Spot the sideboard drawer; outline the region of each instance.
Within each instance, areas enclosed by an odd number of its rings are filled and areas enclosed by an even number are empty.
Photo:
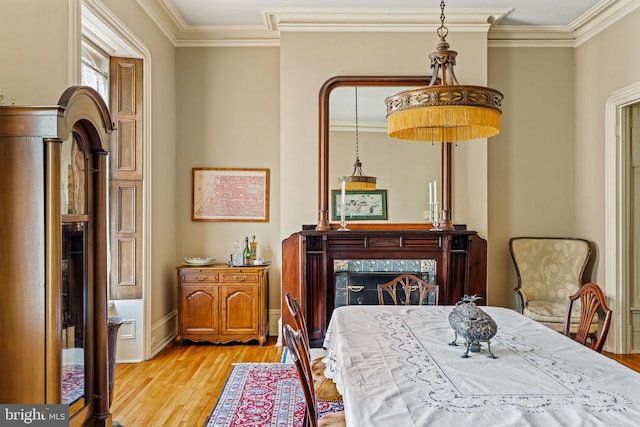
[[[226,272],[222,273],[221,283],[258,283],[260,277],[259,273],[251,272],[242,271],[238,272]]]
[[[207,270],[187,269],[189,270],[183,269],[180,273],[182,282],[210,282],[217,283],[219,280],[219,273],[213,271]]]

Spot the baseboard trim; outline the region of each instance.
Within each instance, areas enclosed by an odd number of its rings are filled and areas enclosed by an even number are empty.
[[[276,337],[274,336],[279,336],[279,320],[281,316],[281,309],[268,309],[268,326],[269,336]]]
[[[177,325],[178,311],[174,310],[152,325],[151,332],[151,359],[156,355],[174,340],[177,335]],[[162,336],[161,340],[156,339]]]

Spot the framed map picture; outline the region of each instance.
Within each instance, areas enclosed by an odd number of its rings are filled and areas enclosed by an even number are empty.
[[[238,169],[226,168],[192,168],[192,221],[230,221],[269,222],[269,169],[260,169],[242,168]]]
[[[345,192],[345,220],[387,220],[387,190],[353,190]],[[335,222],[341,220],[342,205],[341,190],[332,190],[332,217]]]

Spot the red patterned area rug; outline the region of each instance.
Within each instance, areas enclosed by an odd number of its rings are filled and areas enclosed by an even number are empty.
[[[291,364],[277,363],[245,363],[233,365],[232,370],[214,408],[204,427],[221,427],[242,426],[297,427],[302,426],[304,411],[304,398],[295,367]],[[342,402],[318,402],[320,415],[330,412],[343,411]]]
[[[84,365],[71,365],[63,364],[62,371],[62,404],[71,404],[84,395]]]

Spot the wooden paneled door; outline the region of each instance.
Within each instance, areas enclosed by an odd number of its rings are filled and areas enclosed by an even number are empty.
[[[110,100],[112,116],[117,130],[112,141],[110,165],[110,202],[111,222],[110,227],[111,259],[110,295],[112,299],[142,299],[142,211],[143,171],[142,126],[142,83],[143,63],[141,59],[112,57],[110,63]]]

